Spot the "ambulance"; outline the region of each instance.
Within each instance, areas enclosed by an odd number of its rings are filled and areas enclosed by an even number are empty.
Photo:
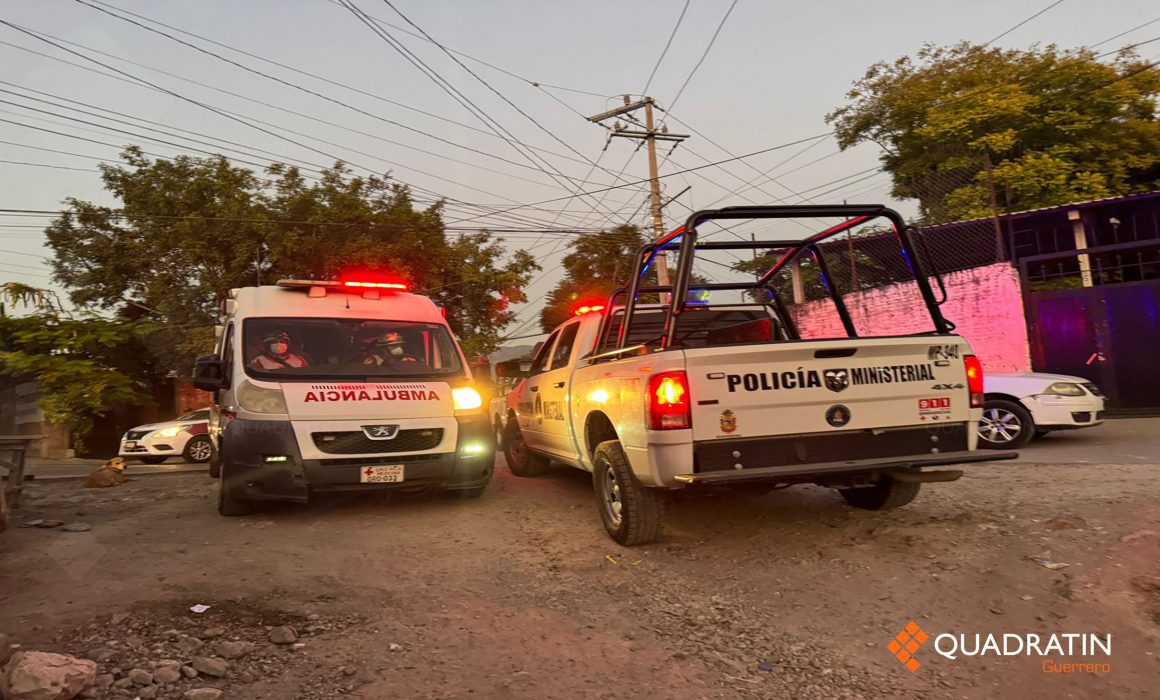
[[[218,511],[223,515],[245,515],[260,501],[307,501],[314,492],[434,487],[466,497],[480,497],[490,481],[495,459],[492,429],[469,366],[442,312],[429,298],[408,292],[405,284],[388,281],[347,279],[330,281],[282,280],[275,285],[233,289],[224,303],[216,353],[196,359],[194,385],[214,394],[215,420],[210,432],[217,448],[210,474],[219,477]]]

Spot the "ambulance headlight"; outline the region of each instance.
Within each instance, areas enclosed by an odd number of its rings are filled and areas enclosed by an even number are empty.
[[[475,388],[467,386],[467,387],[452,388],[453,407],[456,412],[474,412],[479,410],[482,406],[482,397]]]
[[[283,394],[280,388],[273,389],[256,386],[247,380],[243,380],[236,391],[237,402],[243,410],[251,413],[264,414],[284,414],[288,413]]]

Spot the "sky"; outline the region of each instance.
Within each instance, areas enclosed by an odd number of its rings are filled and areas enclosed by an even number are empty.
[[[66,196],[117,205],[101,187],[94,159],[115,160],[121,147],[131,142],[167,158],[197,148],[217,152],[227,140],[240,152],[225,155],[255,162],[288,161],[319,167],[344,158],[356,172],[385,172],[420,189],[420,199],[438,194],[466,203],[507,208],[599,189],[648,177],[644,151],[582,118],[621,105],[621,94],[647,91],[667,112],[658,114],[672,133],[693,133],[660,166],[666,197],[691,188],[666,208],[666,226],[676,225],[691,208],[749,203],[858,201],[892,203],[885,174],[856,175],[877,165],[877,149],[862,145],[841,153],[828,133],[825,115],[841,105],[850,86],[872,63],[914,53],[923,43],[988,42],[1050,6],[1045,12],[997,39],[994,45],[1015,48],[1054,43],[1066,48],[1093,44],[1160,16],[1155,0],[1080,0],[928,1],[906,0],[797,2],[750,0],[537,1],[351,0],[370,17],[396,26],[375,25],[407,48],[511,135],[550,165],[527,158],[525,150],[499,136],[336,0],[213,0],[154,2],[135,0],[8,0],[0,5],[0,19],[55,38],[59,48],[0,24],[1,93],[0,150],[0,161],[0,209],[59,209]],[[639,185],[519,210],[521,228],[598,228],[627,219],[646,225],[646,189]],[[40,229],[48,219],[0,214],[0,278],[51,287]],[[528,248],[545,267],[527,291],[532,301],[519,320],[538,316],[537,302],[556,284],[569,233],[505,233],[508,246]],[[292,84],[270,80],[94,9],[125,10],[252,54],[247,55],[137,20]],[[210,143],[155,144],[108,128],[146,134],[139,120]],[[60,98],[123,114],[136,124],[119,124],[59,107]],[[169,92],[264,123],[282,139],[194,104]],[[1158,23],[1120,37],[1101,50],[1156,37]],[[448,49],[466,54],[459,65],[433,43],[404,34],[417,31],[408,19]],[[777,146],[767,153],[684,174],[678,171]],[[457,203],[444,219],[477,217],[479,211]],[[306,77],[253,56],[305,71],[348,87]],[[114,72],[77,55],[86,55],[123,72],[120,80],[94,72]],[[13,46],[87,66],[87,71]],[[498,224],[494,216],[453,225]],[[1154,61],[1160,52],[1153,43],[1140,52]],[[141,77],[164,91],[130,83]],[[892,202],[908,214],[914,203]]]

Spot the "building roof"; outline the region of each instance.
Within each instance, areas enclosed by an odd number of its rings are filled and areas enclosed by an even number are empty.
[[[999,215],[1000,220],[1017,219],[1046,214],[1113,204],[1125,203],[1160,198],[1160,190],[1154,190],[1148,192],[1076,202],[1053,206],[1008,213]],[[974,219],[919,226],[920,229],[927,230],[960,225],[977,224],[990,221],[992,217],[987,216]]]

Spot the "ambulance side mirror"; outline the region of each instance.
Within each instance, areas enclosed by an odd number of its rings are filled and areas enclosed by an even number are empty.
[[[206,355],[196,358],[193,374],[193,385],[200,390],[211,392],[226,388],[226,375],[224,363],[218,355]]]
[[[528,372],[521,367],[521,361],[518,359],[495,363],[496,377],[507,378],[512,378],[516,379],[528,376]]]

